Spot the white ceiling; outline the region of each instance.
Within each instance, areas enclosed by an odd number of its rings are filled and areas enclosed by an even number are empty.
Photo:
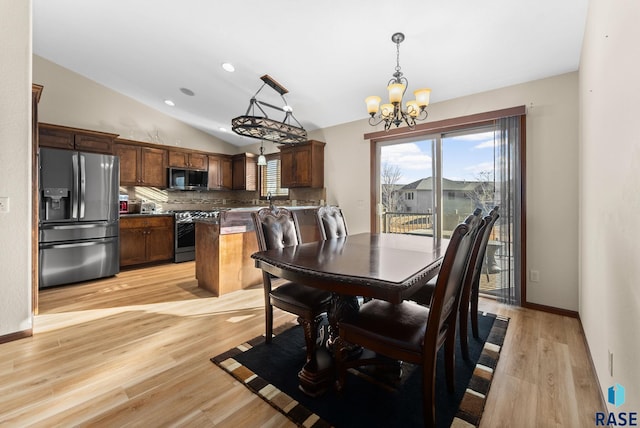
[[[400,47],[400,65],[409,82],[409,92],[420,87],[432,87],[431,103],[577,70],[589,0],[407,0],[403,1],[351,0],[302,1],[298,0],[242,0],[236,1],[190,0],[33,0],[33,49],[34,53],[239,147],[259,141],[220,131],[221,126],[230,130],[231,119],[246,112],[251,97],[263,83],[259,77],[267,73],[290,91],[286,96],[296,118],[308,131],[366,118],[364,97],[376,94],[386,98],[386,84],[395,70],[396,50],[390,35],[399,31],[407,35]],[[280,97],[267,86],[258,98],[281,106]],[[223,61],[232,63],[237,70],[230,74],[221,68]],[[189,88],[196,96],[185,96],[179,88]],[[270,109],[269,116],[281,120],[282,114]],[[172,99],[177,106],[168,108],[163,100]]]

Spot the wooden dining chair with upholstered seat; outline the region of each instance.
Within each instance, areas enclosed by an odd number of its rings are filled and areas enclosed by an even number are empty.
[[[472,333],[474,338],[479,338],[478,318],[479,284],[481,277],[483,264],[485,261],[486,252],[490,236],[494,226],[499,217],[498,211],[499,207],[495,206],[485,218],[485,228],[482,234],[478,236],[479,243],[473,272],[469,273],[472,275],[471,286],[467,288],[462,296],[460,311],[460,324],[464,323],[464,327],[460,331],[460,335],[465,337],[464,344],[467,345],[467,315],[471,315]]]
[[[445,368],[449,392],[454,391],[455,349],[456,323],[461,289],[468,263],[470,253],[479,225],[485,221],[478,216],[470,216],[467,223],[460,223],[453,232],[445,253],[430,307],[423,306],[411,301],[394,304],[382,300],[374,299],[362,305],[358,313],[350,319],[341,320],[339,324],[339,335],[336,354],[337,368],[337,389],[344,393],[347,369],[355,366],[385,364],[385,360],[376,358],[348,360],[349,349],[354,345],[359,345],[382,356],[423,366],[423,407],[425,426],[434,427],[436,415],[435,402],[435,382],[437,354],[441,346],[445,345]]]
[[[471,316],[472,331],[475,338],[479,338],[478,325],[478,311],[479,285],[488,242],[494,225],[499,216],[498,212],[499,207],[495,206],[484,219],[484,225],[479,231],[470,256],[469,269],[464,281],[461,296],[459,310],[459,328],[461,349],[463,357],[469,359],[468,334],[468,324],[469,316]],[[429,305],[436,285],[437,276],[419,289],[410,299],[424,305]]]
[[[272,287],[272,275],[263,271],[263,280],[265,304],[265,341],[270,344],[273,333],[273,306],[299,316],[298,321],[303,327],[305,337],[307,362],[311,359],[315,351],[318,326],[321,315],[329,309],[332,293],[293,282],[286,282],[276,287]],[[299,229],[296,219],[288,209],[270,206],[252,213],[259,249],[261,251],[276,249],[299,244],[301,240]]]
[[[346,221],[340,208],[336,206],[325,205],[317,209],[316,214],[319,229],[321,235],[321,239],[325,240],[327,239],[343,237],[348,235],[348,231]]]

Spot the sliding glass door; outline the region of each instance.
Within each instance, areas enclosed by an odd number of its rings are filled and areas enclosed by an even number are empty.
[[[481,292],[495,295],[505,302],[518,303],[520,293],[515,284],[517,275],[519,246],[513,246],[519,230],[516,219],[520,211],[520,194],[515,179],[520,170],[513,165],[519,165],[519,151],[513,149],[519,141],[508,138],[518,136],[518,129],[505,130],[506,122],[494,121],[483,125],[446,133],[426,135],[410,139],[380,142],[376,146],[376,160],[378,173],[377,230],[388,233],[403,233],[443,237],[447,238],[455,227],[477,208],[481,208],[484,216],[496,205],[500,206],[500,219],[496,224],[488,245],[481,283]]]

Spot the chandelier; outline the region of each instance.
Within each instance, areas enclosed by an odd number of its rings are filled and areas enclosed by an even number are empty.
[[[428,115],[426,108],[429,103],[429,98],[431,90],[427,88],[419,89],[414,91],[415,100],[406,101],[406,110],[402,109],[402,100],[408,85],[408,80],[403,76],[399,62],[399,50],[400,44],[405,38],[403,33],[398,32],[392,35],[391,40],[396,44],[397,56],[397,63],[393,77],[388,83],[387,89],[389,94],[389,103],[380,106],[381,98],[378,96],[370,96],[365,99],[369,115],[370,113],[369,123],[372,127],[384,122],[384,131],[388,131],[392,125],[399,126],[404,122],[410,129],[414,129],[417,121],[426,119]]]
[[[268,75],[264,75],[260,78],[264,83],[250,100],[250,103],[245,115],[232,119],[232,131],[239,135],[264,140],[268,140],[280,144],[295,144],[307,141],[307,132],[294,117],[292,108],[288,105],[283,95],[289,91]],[[279,93],[284,103],[284,107],[280,107],[258,100],[256,97],[265,86],[267,85]],[[279,121],[269,118],[262,106],[263,106],[286,113],[283,120]],[[256,115],[256,107],[262,115]],[[292,119],[298,126],[291,124]]]

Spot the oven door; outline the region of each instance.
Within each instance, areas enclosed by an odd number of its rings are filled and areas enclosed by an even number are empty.
[[[175,225],[175,253],[174,262],[181,262],[195,260],[195,224],[192,220],[184,221],[176,220]]]

